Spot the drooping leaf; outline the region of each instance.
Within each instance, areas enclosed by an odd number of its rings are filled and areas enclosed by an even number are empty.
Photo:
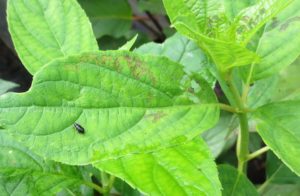
[[[256,110],[255,115],[257,122],[257,130],[260,135],[264,141],[271,149],[291,170],[300,175],[300,160],[296,158],[299,154],[300,144],[300,133],[299,129],[300,111],[300,101],[288,101],[282,102],[269,104],[261,107]]]
[[[143,45],[135,50],[133,51],[140,54],[149,54],[159,56],[165,56],[172,60],[181,64],[184,66],[186,72],[193,73],[198,73],[213,87],[215,82],[215,78],[211,74],[209,71],[209,66],[211,66],[206,55],[204,53],[194,42],[177,33],[166,40],[163,44],[153,43],[148,43]]]
[[[118,38],[126,35],[130,29],[132,24],[132,12],[128,1],[124,0],[78,0],[81,5],[84,9],[89,17],[92,23],[94,32],[96,37],[99,38],[105,35],[109,35]]]
[[[129,153],[147,152],[176,145],[192,139],[215,124],[218,118],[219,112],[214,93],[204,81],[190,78],[183,72],[183,68],[178,64],[167,59],[151,56],[142,56],[123,51],[101,52],[76,56],[54,61],[38,72],[33,81],[32,88],[25,94],[6,94],[0,98],[0,124],[2,129],[43,157],[70,164],[86,164],[91,162],[93,157],[96,160],[122,156]],[[75,122],[82,127],[80,134],[74,127]]]
[[[84,184],[91,184],[91,182],[87,181],[81,173],[80,169],[77,167],[69,166],[49,161],[44,161],[38,156],[25,147],[15,141],[11,138],[0,132],[0,195],[44,195],[55,194],[64,189],[78,187]]]
[[[243,175],[245,174],[240,173],[234,168],[232,166],[226,165],[221,165],[219,166],[218,167],[220,180],[222,184],[223,189],[222,194],[224,196],[250,196],[258,196],[256,189],[252,183]]]
[[[221,195],[221,186],[219,181],[216,167],[211,155],[205,143],[200,138],[175,147],[169,148],[145,154],[130,154],[121,158],[102,161],[94,165],[102,170],[109,172],[127,181],[130,185],[139,189],[140,191],[150,195],[180,195],[184,196],[195,195],[199,196],[206,195],[216,196]]]
[[[296,60],[300,53],[300,47],[298,47],[300,43],[300,39],[298,35],[300,32],[300,12],[298,8],[300,5],[300,1],[296,0],[291,4],[283,11],[275,17],[265,27],[259,42],[257,50],[257,54],[261,57],[261,61],[254,65],[253,69],[252,80],[256,80],[264,78],[272,75],[285,67],[289,65]]]
[[[84,12],[80,7],[76,0],[38,0],[8,0],[8,18],[9,30],[17,52],[23,63],[32,75],[34,74],[45,64],[56,58],[88,51],[98,51],[98,46],[93,34],[92,29],[87,17]]]

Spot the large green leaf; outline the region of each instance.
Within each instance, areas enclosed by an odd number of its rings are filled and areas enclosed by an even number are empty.
[[[132,24],[132,15],[130,6],[127,0],[78,0],[81,5],[86,12],[90,19],[92,23],[94,32],[96,37],[99,38],[104,35],[108,35],[116,37],[120,37],[128,34]]]
[[[91,185],[92,183],[86,180],[78,167],[73,167],[49,161],[43,161],[40,157],[36,155],[27,148],[18,143],[11,138],[0,132],[0,196],[11,195],[44,195],[55,194],[64,189],[73,189],[73,187],[78,187],[83,184],[87,185]]]
[[[256,189],[252,183],[247,179],[248,178],[241,173],[240,173],[234,168],[232,166],[226,165],[219,165],[218,168],[220,176],[220,180],[222,184],[223,188],[222,195],[225,196],[258,196]]]
[[[101,52],[76,56],[54,61],[43,68],[34,78],[32,88],[25,94],[7,94],[0,97],[0,124],[3,129],[41,156],[58,161],[71,164],[85,164],[91,162],[92,157],[96,160],[122,156],[129,153],[147,152],[175,145],[188,141],[214,125],[218,119],[219,109],[213,92],[207,84],[199,78],[193,79],[187,76],[180,65],[165,58],[150,56],[142,56],[123,51],[117,52]],[[84,134],[78,133],[73,126],[75,122],[81,125],[85,130]]]
[[[118,159],[113,159],[100,162],[95,164],[99,169],[107,171],[127,181],[131,186],[136,187],[141,191],[150,195],[172,195],[185,196],[195,195],[200,196],[204,195],[215,196],[221,195],[221,186],[218,177],[216,166],[206,145],[201,139],[196,139],[195,141],[191,141],[179,146],[165,149],[151,153],[145,154],[131,154]]]
[[[281,69],[291,64],[299,56],[300,52],[300,39],[298,35],[300,32],[300,27],[299,22],[300,12],[298,8],[300,5],[300,0],[296,0],[286,9],[270,21],[266,26],[259,41],[257,50],[257,54],[261,57],[261,61],[253,66],[252,80],[256,80],[270,76],[277,72]]]
[[[285,102],[275,103],[267,105],[261,107],[255,112],[255,116],[257,120],[257,130],[260,135],[264,141],[272,150],[291,170],[300,175],[300,159],[295,158],[299,156],[300,142],[299,119],[300,121],[300,101],[287,101]]]
[[[134,52],[141,54],[149,54],[159,56],[165,56],[172,60],[181,64],[184,66],[186,72],[191,73],[198,73],[213,87],[215,82],[215,78],[211,74],[209,71],[209,66],[211,66],[209,62],[208,58],[200,48],[192,41],[186,38],[178,33],[169,38],[162,44],[154,43],[148,43],[143,45],[135,50]]]
[[[98,46],[93,34],[92,29],[87,17],[84,12],[80,7],[76,0],[26,0],[8,0],[8,18],[9,30],[17,52],[23,63],[32,75],[35,73],[45,64],[56,58],[72,54],[76,54],[87,51],[98,51]]]

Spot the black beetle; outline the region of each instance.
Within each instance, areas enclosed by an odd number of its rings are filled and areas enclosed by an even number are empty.
[[[79,124],[78,123],[74,123],[74,128],[76,129],[78,133],[83,134],[85,133],[85,129]]]

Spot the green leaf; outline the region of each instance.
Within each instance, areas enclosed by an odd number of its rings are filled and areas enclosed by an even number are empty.
[[[139,189],[140,191],[150,195],[180,195],[184,196],[195,195],[207,195],[216,196],[221,195],[221,186],[219,181],[216,167],[211,155],[205,143],[200,139],[191,141],[179,146],[145,154],[130,154],[121,158],[104,161],[95,164],[95,166],[102,170],[109,172],[127,181],[130,185]]]
[[[300,12],[298,8],[300,5],[300,1],[296,0],[286,9],[278,15],[271,21],[267,24],[259,41],[257,50],[257,54],[261,57],[261,61],[253,66],[252,80],[256,80],[264,78],[272,75],[277,72],[281,69],[291,64],[299,56],[300,52],[300,39],[298,35],[300,32]]]
[[[93,34],[91,26],[84,12],[80,7],[76,0],[60,1],[62,0],[38,0],[40,1],[30,0],[25,1],[21,0],[8,0],[8,18],[9,30],[17,52],[23,64],[24,64],[31,74],[34,74],[45,64],[56,58],[88,51],[98,51],[98,46]]]
[[[300,68],[300,59],[298,56],[298,58],[295,62],[284,69],[279,73],[278,80],[278,85],[277,85],[275,93],[273,93],[273,95],[272,99],[277,101],[288,100],[300,100],[300,90],[299,86],[300,80],[299,76]]]
[[[184,66],[186,72],[191,73],[198,73],[213,87],[215,83],[215,79],[208,70],[210,65],[208,58],[200,48],[192,41],[186,38],[178,33],[177,33],[166,40],[163,44],[153,43],[154,42],[145,44],[138,48],[133,51],[140,54],[149,54],[159,56],[165,56],[174,61],[179,63]]]
[[[237,124],[234,116],[226,112],[221,113],[220,118],[216,126],[206,131],[202,134],[202,136],[208,145],[214,157],[218,157],[221,154],[225,147],[227,143],[231,141],[232,139],[235,140],[235,134],[230,136],[230,134],[235,127],[238,126],[238,122]]]
[[[0,125],[5,131],[43,157],[69,164],[86,164],[91,162],[93,157],[96,160],[119,157],[131,153],[147,152],[173,146],[192,139],[213,126],[218,120],[219,110],[214,93],[206,83],[198,78],[194,79],[187,76],[180,65],[165,58],[150,56],[143,56],[124,51],[110,51],[87,54],[56,60],[44,67],[34,78],[31,89],[27,93],[17,94],[7,94],[0,97]],[[81,125],[85,130],[84,134],[78,133],[73,126],[75,122]]]
[[[124,0],[78,0],[81,5],[86,12],[90,19],[92,23],[94,32],[96,37],[99,38],[105,35],[109,35],[118,38],[128,34],[132,24],[132,12],[128,1]]]
[[[255,82],[253,86],[251,88],[248,97],[248,106],[252,108],[255,108],[266,104],[271,102],[275,93],[278,89],[279,80],[278,76],[274,76],[269,78],[268,78]]]
[[[260,195],[265,196],[272,196],[276,195],[281,196],[299,196],[300,194],[300,186],[298,185],[291,185],[287,184],[283,185],[271,184],[265,192]]]
[[[187,1],[179,0],[174,3],[174,1],[168,0],[164,0],[164,4],[173,26],[182,34],[185,35],[196,42],[200,48],[204,49],[211,57],[217,66],[219,71],[224,72],[233,67],[238,66],[242,66],[258,61],[257,55],[235,41],[235,34],[233,34],[232,29],[225,15],[225,10],[222,1],[210,0],[189,0]]]
[[[233,20],[240,12],[242,10],[247,7],[251,6],[251,5],[255,4],[256,0],[245,0],[241,1],[229,0],[222,0],[224,1],[225,11],[226,16],[231,20]]]
[[[300,185],[299,187],[300,177],[295,174],[283,163],[271,152],[268,152],[267,157],[266,171],[267,175],[267,180],[259,187],[259,191],[263,196],[268,195],[266,196],[281,195],[299,195],[300,191]]]
[[[250,7],[244,9],[236,16],[236,20],[238,23],[236,29],[237,29],[238,39],[247,44],[250,39],[255,35],[258,30],[262,27],[275,16],[280,12],[286,8],[290,3],[294,1],[295,0],[261,0],[256,4]]]
[[[19,86],[18,84],[8,81],[7,81],[0,79],[0,95],[4,94],[5,93],[9,90],[11,89]]]
[[[138,6],[140,10],[145,11],[150,11],[152,13],[163,15],[165,15],[165,10],[163,5],[162,0],[142,0],[138,1]]]
[[[115,179],[113,187],[117,190],[120,195],[125,196],[142,196],[142,194],[137,190],[128,185],[126,182],[118,178],[116,179]]]
[[[127,50],[128,51],[132,48],[136,41],[138,36],[138,34],[136,34],[133,38],[124,44],[124,45],[119,48],[119,50]]]
[[[266,164],[267,179],[268,183],[277,184],[296,184],[300,182],[300,177],[298,176],[294,173],[271,152],[268,152],[267,157],[267,166]]]
[[[294,158],[299,155],[300,143],[300,133],[299,129],[300,111],[300,101],[285,101],[287,102],[282,102],[270,104],[261,107],[257,109],[255,113],[255,117],[257,121],[257,130],[260,135],[264,141],[272,150],[291,170],[300,175],[300,159]]]
[[[0,195],[43,195],[56,194],[64,188],[73,189],[74,187],[78,187],[83,184],[91,184],[91,182],[86,181],[82,175],[80,169],[77,167],[73,167],[49,161],[44,161],[28,149],[21,145],[11,138],[0,132]]]
[[[254,196],[258,195],[256,189],[252,183],[247,179],[248,178],[241,173],[240,173],[234,168],[232,166],[226,165],[222,165],[218,166],[220,180],[222,184],[223,188],[222,195],[225,196]]]

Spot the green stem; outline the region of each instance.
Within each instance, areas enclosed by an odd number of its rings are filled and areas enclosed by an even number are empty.
[[[244,113],[239,113],[238,116],[240,124],[240,129],[238,137],[236,149],[238,161],[238,169],[241,173],[246,171],[247,162],[247,158],[249,153],[248,147],[249,143],[249,130],[247,114],[245,111],[247,111],[247,110],[244,103],[238,90],[234,84],[232,78],[230,78],[228,82],[228,85],[232,93],[237,104],[238,109]]]
[[[115,178],[115,176],[107,174],[106,172],[101,172],[101,181],[103,188],[103,196],[109,196],[110,194],[111,189],[112,189]]]
[[[221,109],[228,112],[235,113],[239,113],[239,110],[236,108],[226,104],[220,103],[218,103],[218,105],[220,108]]]
[[[267,146],[264,147],[248,155],[247,160],[248,161],[253,159],[268,151],[270,148]]]
[[[85,185],[90,187],[94,189],[95,190],[100,193],[104,193],[104,191],[102,187],[98,186],[98,185],[91,182],[86,182],[88,181],[84,182]]]
[[[246,170],[247,163],[247,159],[249,152],[248,148],[249,142],[249,130],[247,114],[238,114],[239,119],[240,123],[240,131],[238,136],[237,147],[238,168],[238,170],[241,172],[245,172]]]

